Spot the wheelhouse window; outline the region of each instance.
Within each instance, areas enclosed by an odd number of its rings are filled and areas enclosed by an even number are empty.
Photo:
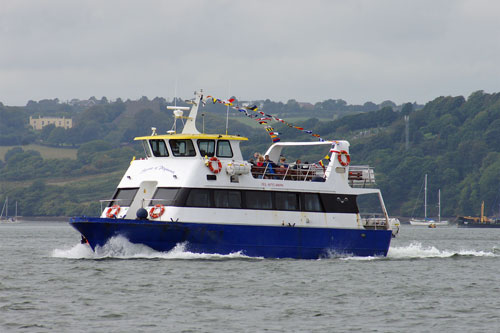
[[[246,207],[250,209],[263,209],[267,210],[272,209],[272,194],[271,192],[263,191],[247,191],[245,194],[245,199]]]
[[[275,195],[276,205],[276,209],[281,210],[285,210],[296,211],[300,209],[299,204],[298,196],[297,193],[281,192],[276,192]]]
[[[116,191],[112,201],[109,202],[109,207],[115,205],[123,206],[127,207],[130,206],[138,190],[138,188],[121,188]]]
[[[188,139],[172,139],[170,140],[169,141],[170,147],[172,151],[172,154],[177,157],[185,157],[196,156],[196,153],[192,140]]]
[[[210,199],[210,191],[207,189],[191,189],[187,198],[186,202],[186,206],[189,207],[209,207],[211,206]]]
[[[157,157],[168,157],[169,155],[166,145],[164,140],[158,139],[153,139],[155,140],[150,140],[150,143],[153,155]]]
[[[229,158],[233,157],[233,153],[231,147],[230,142],[226,140],[219,140],[217,143],[217,157],[222,157]]]
[[[307,211],[316,212],[320,212],[324,211],[320,200],[319,194],[315,193],[304,193],[304,210]]]
[[[149,204],[151,206],[158,204],[161,204],[167,206],[171,206],[175,205],[175,202],[176,196],[179,190],[176,188],[157,188],[157,189],[152,199]]]
[[[147,157],[151,157],[152,155],[150,147],[147,142],[148,141],[142,141],[143,148],[145,153]]]
[[[215,140],[199,140],[197,141],[199,150],[202,157],[213,157],[215,154]]]
[[[216,208],[242,208],[241,192],[238,190],[214,190],[214,202]]]

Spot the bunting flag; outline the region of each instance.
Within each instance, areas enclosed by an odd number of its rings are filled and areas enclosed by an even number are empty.
[[[245,114],[248,117],[255,120],[260,124],[265,126],[266,129],[269,133],[273,142],[278,142],[281,140],[277,137],[280,133],[268,129],[273,127],[268,126],[268,121],[272,121],[272,120],[280,122],[291,128],[294,128],[312,136],[318,138],[319,141],[324,142],[325,140],[321,138],[320,134],[316,134],[309,130],[307,130],[302,127],[291,124],[284,120],[269,114],[260,111],[256,105],[244,107],[239,106],[232,103],[236,100],[233,98],[224,100],[216,98],[211,96],[206,97],[212,99],[213,104],[219,103],[224,105],[229,106],[233,109]],[[247,111],[252,111],[261,115],[252,114]],[[275,138],[272,137],[274,134]]]

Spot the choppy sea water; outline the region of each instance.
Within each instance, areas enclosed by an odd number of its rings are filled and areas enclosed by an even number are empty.
[[[64,222],[21,222],[0,225],[0,332],[500,332],[500,229],[481,230],[446,227],[432,229],[403,225],[399,236],[393,241],[387,258],[334,257],[320,260],[306,260],[249,258],[237,252],[226,256],[188,253],[181,245],[166,254],[133,244],[122,238],[115,238],[95,254],[85,245],[79,244],[79,234]]]

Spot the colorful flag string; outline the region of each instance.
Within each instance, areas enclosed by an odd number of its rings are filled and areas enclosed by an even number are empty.
[[[259,122],[259,124],[264,125],[274,143],[280,141],[279,136],[278,138],[279,133],[275,132],[273,128],[269,124],[268,126],[268,121],[272,120],[283,123],[290,128],[296,129],[312,136],[318,138],[319,141],[326,141],[318,134],[316,134],[309,130],[307,130],[302,127],[294,125],[288,122],[283,119],[277,117],[260,111],[256,105],[249,107],[244,107],[237,105],[232,104],[236,100],[232,98],[225,100],[220,99],[210,96],[206,97],[212,99],[213,104],[219,103],[230,107],[233,109],[245,114],[246,116]],[[248,113],[248,110],[255,112],[255,114]]]

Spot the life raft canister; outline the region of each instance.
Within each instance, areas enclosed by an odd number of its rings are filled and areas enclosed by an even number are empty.
[[[340,164],[345,167],[346,165],[347,167],[350,163],[350,156],[347,151],[343,150],[338,153],[337,157]],[[345,160],[344,162],[343,156],[346,156]]]
[[[164,214],[165,209],[164,205],[160,204],[158,204],[156,205],[150,209],[149,213],[150,217],[154,219],[158,218]]]
[[[109,218],[116,218],[119,213],[121,209],[122,208],[118,205],[114,205],[110,207],[109,207],[106,213],[106,217]]]
[[[207,166],[209,167],[210,171],[214,173],[215,174],[219,173],[222,169],[222,164],[220,160],[217,157],[213,156],[207,162]],[[213,162],[216,162],[217,167],[215,168],[214,169]]]

